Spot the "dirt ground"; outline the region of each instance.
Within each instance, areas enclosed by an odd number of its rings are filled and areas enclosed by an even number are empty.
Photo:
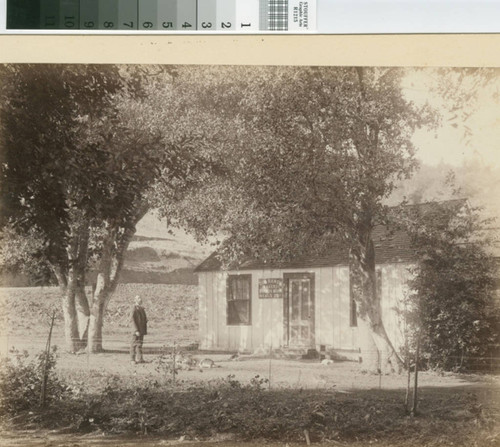
[[[385,389],[405,389],[407,382],[407,375],[377,375],[364,372],[361,364],[346,362],[324,365],[317,361],[275,359],[246,357],[238,361],[229,360],[229,354],[213,354],[195,353],[193,359],[211,358],[216,366],[211,368],[184,370],[178,371],[177,380],[192,382],[209,381],[233,375],[234,379],[246,384],[257,376],[269,380],[272,388],[314,388],[343,390],[380,388]],[[148,377],[158,375],[156,355],[145,355],[146,364],[131,365],[126,352],[97,354],[90,357],[84,355],[76,356],[62,355],[58,363],[58,370],[62,372],[104,370],[108,373],[124,376],[130,375]],[[492,386],[499,386],[499,381],[496,377],[474,376],[441,375],[431,372],[422,372],[419,376],[419,384],[423,387],[450,387],[477,384],[478,381],[487,382]]]
[[[213,360],[215,367],[202,369],[195,367],[189,370],[178,370],[177,380],[188,382],[207,382],[232,376],[243,384],[247,384],[257,376],[263,379],[268,379],[272,388],[307,388],[334,389],[338,391],[347,391],[353,389],[406,389],[407,378],[405,374],[380,375],[368,373],[363,369],[363,365],[356,362],[336,362],[326,365],[317,360],[296,360],[269,358],[254,356],[241,356],[236,360],[231,360],[231,353],[202,352],[198,351],[182,351],[198,361],[207,358]],[[106,352],[98,354],[70,354],[58,349],[57,371],[64,376],[72,378],[98,374],[149,379],[153,377],[158,377],[162,374],[158,369],[158,362],[163,346],[158,343],[146,341],[144,349],[145,364],[131,364],[128,352],[128,340],[124,336],[121,340],[107,341],[104,345]],[[500,387],[500,378],[492,375],[460,375],[449,373],[439,374],[435,372],[420,372],[419,383],[422,387],[456,387],[481,384],[493,387]],[[38,353],[44,346],[21,336],[10,336],[3,340],[3,352],[12,347],[32,353]],[[62,340],[54,339],[53,344],[63,347]]]

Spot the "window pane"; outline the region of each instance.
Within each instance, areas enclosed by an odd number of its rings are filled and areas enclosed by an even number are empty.
[[[250,285],[248,280],[243,278],[239,278],[240,288],[240,293],[237,299],[248,300],[250,299]]]
[[[228,324],[249,324],[249,300],[235,300],[228,302]]]
[[[291,317],[294,321],[298,319],[299,317],[299,291],[298,282],[296,281],[290,281],[291,283]]]
[[[229,300],[227,310],[228,308],[228,324],[238,324],[238,319],[237,310],[235,305],[235,301],[230,301]]]
[[[309,299],[308,286],[308,282],[307,280],[305,281],[301,281],[301,286],[302,290],[301,296],[302,294],[301,305],[301,316],[302,320],[307,320],[309,317]]]
[[[250,324],[251,320],[251,301],[251,275],[246,275],[236,276],[228,276],[228,289],[227,298],[228,302],[227,307],[227,324],[231,325]]]

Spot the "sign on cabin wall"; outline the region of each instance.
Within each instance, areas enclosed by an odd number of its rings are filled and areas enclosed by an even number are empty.
[[[259,279],[259,298],[262,299],[275,299],[275,298],[279,299],[283,298],[283,278],[267,278],[265,279]]]

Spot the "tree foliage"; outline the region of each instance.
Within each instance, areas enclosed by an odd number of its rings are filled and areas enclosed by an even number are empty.
[[[268,67],[255,68],[218,69],[219,79],[202,87],[212,91],[210,107],[217,112],[226,131],[226,144],[219,148],[221,158],[226,168],[222,177],[210,183],[201,193],[202,199],[196,197],[178,214],[201,234],[211,229],[229,235],[222,250],[230,258],[245,256],[285,259],[307,251],[324,251],[328,236],[334,234],[350,243],[356,240],[356,227],[366,215],[374,216],[384,214],[385,210],[382,201],[392,190],[396,178],[408,176],[414,167],[413,152],[410,136],[416,127],[432,124],[432,117],[428,110],[417,110],[405,101],[398,84],[402,71],[381,69]],[[192,203],[199,203],[194,213],[188,213]]]
[[[201,145],[192,127],[179,125],[185,114],[172,89],[176,70],[158,69],[154,77],[150,76],[155,67],[141,69],[136,67],[47,65],[37,66],[12,66],[3,66],[0,74],[2,102],[0,113],[2,132],[2,226],[9,224],[10,232],[3,233],[6,238],[14,231],[23,238],[37,237],[38,244],[24,266],[39,266],[33,262],[36,257],[50,268],[62,290],[67,340],[71,350],[75,350],[81,333],[80,320],[87,326],[93,350],[102,350],[102,318],[108,302],[116,287],[124,255],[138,222],[150,208],[155,189],[161,184],[173,191],[182,188],[205,166],[197,150]],[[157,79],[170,93],[168,102],[153,110],[144,100],[146,96],[154,94],[151,85]],[[85,295],[86,273],[91,266],[96,271],[97,279],[91,298]],[[4,256],[3,261],[14,261],[20,257]]]
[[[489,358],[492,354],[494,345],[500,343],[500,311],[495,294],[495,281],[498,274],[498,266],[488,250],[488,246],[491,242],[491,235],[479,214],[479,210],[466,205],[462,200],[436,204],[422,208],[412,208],[409,229],[413,244],[418,255],[418,263],[414,270],[414,277],[410,284],[413,291],[411,298],[410,324],[415,337],[420,335],[422,351],[429,366],[445,369],[478,369],[489,364]]]

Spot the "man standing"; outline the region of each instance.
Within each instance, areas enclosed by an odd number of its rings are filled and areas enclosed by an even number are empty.
[[[132,312],[131,318],[133,325],[134,331],[131,344],[130,351],[131,363],[144,363],[142,350],[144,334],[145,336],[147,333],[147,319],[145,311],[142,305],[142,301],[141,297],[137,295],[135,298],[135,305]]]

